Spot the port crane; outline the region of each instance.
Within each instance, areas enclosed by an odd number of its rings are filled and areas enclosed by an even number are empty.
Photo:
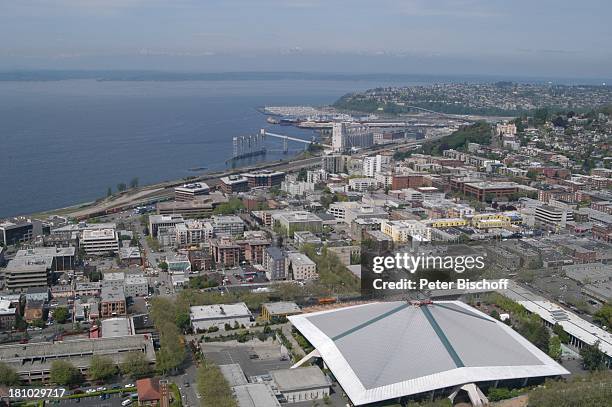
[[[295,137],[268,132],[266,129],[261,129],[258,133],[251,135],[233,137],[233,151],[232,160],[250,157],[265,154],[266,150],[262,143],[266,137],[271,137],[283,140],[283,152],[288,153],[288,142],[291,141],[299,142],[308,145],[316,143],[315,139],[310,140],[306,140]],[[322,146],[330,148],[331,146],[322,144]]]

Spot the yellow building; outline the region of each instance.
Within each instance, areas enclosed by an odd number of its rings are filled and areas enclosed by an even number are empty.
[[[511,224],[511,219],[509,216],[502,214],[481,214],[473,216],[471,223],[473,227],[480,229],[499,228],[508,228]]]
[[[435,228],[444,228],[467,226],[468,222],[466,219],[460,218],[441,218],[429,220],[425,222],[428,226]]]

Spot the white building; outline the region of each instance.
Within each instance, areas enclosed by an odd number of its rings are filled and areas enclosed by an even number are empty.
[[[108,228],[106,229],[87,229],[82,231],[82,238],[80,241],[80,247],[82,247],[87,255],[97,255],[113,253],[117,253],[119,250],[119,241],[117,233],[114,228]]]
[[[292,276],[293,280],[303,281],[306,280],[310,280],[318,278],[318,275],[315,262],[304,254],[297,252],[287,252],[287,258],[285,262],[287,269],[287,275]]]
[[[378,154],[379,155],[365,157],[363,160],[363,168],[362,172],[364,176],[370,177],[374,177],[377,172],[382,172],[385,167],[391,162],[391,156]]]
[[[126,274],[124,282],[124,287],[125,295],[133,297],[142,296],[148,295],[148,281],[146,277],[142,274]]]
[[[354,191],[361,192],[367,191],[371,189],[376,188],[376,180],[372,178],[350,178],[349,181],[349,188]]]
[[[221,234],[233,236],[237,235],[241,235],[244,231],[245,225],[243,220],[239,216],[233,215],[216,215],[212,217],[212,223],[214,234],[217,235]]]
[[[381,223],[381,231],[392,238],[394,242],[408,242],[413,240],[426,241],[431,241],[431,229],[421,222],[416,220],[396,220],[398,221],[383,220]]]
[[[183,247],[191,245],[195,245],[210,240],[213,236],[214,231],[213,226],[210,222],[205,222],[193,219],[195,220],[186,220],[185,223],[179,224],[175,226],[176,242],[179,247]]]
[[[178,214],[174,214],[170,215],[149,215],[149,232],[151,236],[156,237],[158,233],[158,229],[161,227],[173,227],[179,224],[184,223],[184,219],[182,215]]]
[[[206,183],[201,182],[197,183],[184,184],[183,186],[175,187],[175,201],[187,201],[194,200],[196,197],[201,196],[208,195],[210,191],[209,187]]]
[[[190,307],[190,317],[192,326],[194,331],[202,331],[207,330],[212,327],[217,327],[221,330],[225,330],[225,324],[229,324],[233,327],[237,323],[246,327],[251,326],[253,317],[250,311],[244,302],[232,304],[220,304],[201,306],[196,306]]]
[[[564,229],[568,221],[573,221],[573,212],[567,209],[554,207],[549,205],[543,205],[535,208],[535,220],[543,224],[551,226],[557,229]]]

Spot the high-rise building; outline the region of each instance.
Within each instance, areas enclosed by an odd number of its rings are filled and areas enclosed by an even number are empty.
[[[324,155],[321,159],[321,169],[328,173],[336,174],[344,172],[345,160],[344,156],[340,155]]]
[[[363,160],[363,175],[369,177],[374,177],[377,172],[382,172],[385,166],[387,166],[391,161],[391,156],[387,155],[377,154],[379,155],[365,157]]]

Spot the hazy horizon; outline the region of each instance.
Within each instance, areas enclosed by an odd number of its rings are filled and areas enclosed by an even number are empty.
[[[194,72],[224,72],[277,71],[451,75],[481,75],[549,78],[609,78],[612,72],[611,27],[607,18],[612,10],[612,3],[596,0],[580,2],[530,1],[440,0],[379,1],[265,0],[261,1],[131,0],[11,0],[0,3],[0,71],[51,69],[90,70],[143,70]]]

